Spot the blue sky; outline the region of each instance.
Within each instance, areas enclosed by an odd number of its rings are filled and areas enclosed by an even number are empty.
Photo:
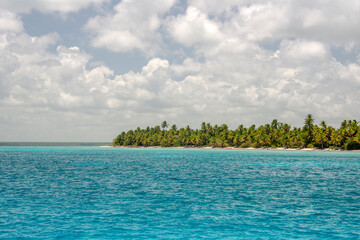
[[[121,131],[160,124],[164,120],[182,127],[186,126],[199,127],[203,121],[215,124],[227,123],[232,129],[241,124],[265,124],[276,118],[293,126],[301,126],[307,113],[314,114],[317,123],[323,120],[336,127],[345,119],[360,119],[360,15],[360,0],[348,1],[299,1],[291,0],[269,1],[225,0],[220,2],[211,0],[178,1],[174,0],[135,1],[87,0],[33,0],[2,0],[0,7],[0,141],[110,141]]]

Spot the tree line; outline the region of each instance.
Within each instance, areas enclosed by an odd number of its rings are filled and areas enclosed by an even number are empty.
[[[167,121],[163,121],[160,126],[140,128],[119,134],[113,141],[113,146],[140,146],[147,147],[151,146],[172,147],[217,147],[221,148],[228,147],[245,148],[249,147],[258,148],[264,147],[269,148],[283,147],[284,148],[315,148],[322,149],[326,148],[350,150],[360,149],[360,126],[358,121],[354,120],[344,120],[341,124],[340,128],[336,129],[332,126],[328,126],[325,121],[321,121],[320,126],[314,124],[314,119],[310,113],[305,118],[303,127],[292,127],[286,123],[282,123],[275,119],[269,124],[262,125],[258,127],[254,125],[247,127],[240,125],[234,130],[230,130],[226,124],[212,126],[210,123],[203,122],[200,129],[193,129],[188,126],[178,129],[177,125],[173,125],[169,128]]]

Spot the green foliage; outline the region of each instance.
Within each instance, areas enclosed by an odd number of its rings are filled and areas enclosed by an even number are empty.
[[[168,125],[167,121],[163,121],[161,125],[161,126],[163,129],[163,130],[168,127]]]
[[[173,147],[236,147],[243,148],[250,147],[259,148],[263,147],[272,148],[280,147],[289,148],[296,148],[313,147],[321,149],[326,148],[351,150],[356,149],[360,149],[360,129],[359,122],[355,120],[344,120],[338,130],[328,125],[323,120],[318,127],[314,122],[314,118],[309,113],[305,119],[303,128],[291,128],[290,125],[279,122],[275,119],[269,124],[262,125],[258,127],[251,125],[248,129],[241,124],[236,130],[230,130],[226,124],[212,126],[210,123],[201,123],[200,129],[192,129],[188,126],[179,129],[176,125],[172,125],[169,130],[164,130],[170,125],[164,120],[160,126],[140,128],[119,134],[113,141],[113,146],[141,146],[146,147],[150,146]]]

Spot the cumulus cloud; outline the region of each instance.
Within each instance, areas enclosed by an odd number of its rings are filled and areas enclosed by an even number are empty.
[[[32,1],[24,0],[2,0],[0,3],[0,8],[8,9],[13,12],[22,13],[27,13],[31,11],[31,10],[35,10],[46,13],[55,12],[64,13],[71,12],[75,12],[79,10],[87,7],[91,5],[100,4],[108,0],[75,0],[77,1],[69,0],[30,0]]]
[[[169,31],[175,40],[185,45],[186,46],[190,46],[197,43],[205,44],[208,42],[216,42],[222,39],[222,34],[219,28],[220,24],[210,20],[206,15],[207,14],[202,13],[196,8],[192,6],[189,6],[184,16],[180,16],[168,19],[169,21],[168,25]]]
[[[289,4],[292,18],[290,27],[293,27],[294,32],[292,34],[298,37],[314,39],[338,44],[342,44],[352,42],[359,44],[360,31],[356,30],[360,28],[360,16],[356,13],[360,11],[360,1],[355,1],[345,2],[337,0],[338,1],[327,1],[325,6],[323,1],[306,1],[303,3],[294,0],[290,5]]]
[[[161,18],[174,4],[175,0],[138,1],[124,0],[122,1],[114,7],[114,12],[101,16],[97,16],[89,20],[85,27],[85,30],[89,31],[92,36],[92,43],[94,47],[103,48],[116,52],[125,52],[138,49],[151,55],[159,51],[162,38],[159,32],[162,23]]]
[[[280,52],[282,55],[282,57],[290,62],[300,63],[304,63],[304,61],[311,62],[318,62],[325,60],[330,56],[330,51],[325,45],[320,42],[310,41],[290,41],[286,40],[281,42],[280,49],[276,54]]]
[[[171,65],[172,74],[175,76],[182,76],[186,74],[195,73],[199,72],[201,68],[201,63],[198,62],[191,58],[187,58],[180,64],[175,64]]]
[[[50,140],[84,140],[111,140],[118,131],[137,127],[158,124],[163,120],[182,126],[189,124],[196,128],[203,121],[215,123],[228,123],[231,128],[241,124],[263,124],[275,118],[300,127],[306,113],[313,113],[317,119],[327,120],[329,124],[337,124],[344,119],[360,119],[358,108],[360,104],[359,17],[359,1],[346,2],[332,1],[324,5],[323,1],[239,1],[227,0],[220,4],[216,1],[195,0],[190,2],[184,12],[171,13],[174,1],[159,0],[155,2],[146,1],[139,5],[137,1],[125,0],[116,5],[113,12],[93,17],[87,22],[85,29],[92,35],[92,46],[118,52],[137,50],[147,53],[148,62],[137,71],[131,69],[121,75],[101,62],[95,65],[89,64],[93,57],[77,46],[59,45],[59,34],[51,33],[41,36],[30,36],[23,29],[20,17],[9,12],[0,12],[0,131],[14,139],[24,136],[28,139],[35,140],[37,136],[46,136]],[[185,49],[191,53],[183,58],[175,59],[157,54],[162,46],[172,48],[176,41],[176,47]],[[331,51],[334,46],[357,52],[358,59],[339,63]],[[6,21],[12,24],[6,25],[1,22]]]
[[[339,0],[333,1],[326,1],[326,5],[323,1],[318,0],[312,1],[297,1],[293,0],[269,1],[262,0],[252,1],[243,1],[225,0],[220,4],[216,1],[193,0],[187,10],[195,9],[211,19],[213,24],[223,24],[220,33],[229,37],[237,37],[253,41],[273,41],[285,38],[299,38],[309,40],[324,41],[336,44],[355,43],[359,44],[360,24],[360,17],[358,13],[360,10],[360,4],[358,0],[344,2]],[[185,24],[188,13],[181,16],[177,16],[177,19],[184,19],[181,24]],[[170,28],[171,34],[176,37],[176,28]]]
[[[23,25],[20,19],[13,13],[9,11],[0,9],[0,33],[9,32],[19,32],[23,30]]]
[[[180,119],[188,119],[180,123],[197,124],[202,121],[227,122],[232,126],[238,123],[262,123],[265,119],[277,116],[284,119],[297,117],[301,119],[306,112],[315,112],[325,117],[343,118],[352,114],[352,106],[359,104],[360,100],[356,92],[351,89],[359,89],[359,81],[356,77],[359,71],[359,63],[344,66],[331,58],[321,44],[310,42],[285,42],[275,58],[273,53],[251,45],[241,46],[235,41],[231,41],[217,49],[213,55],[208,55],[206,61],[202,63],[187,58],[182,64],[171,64],[165,59],[153,58],[138,72],[130,72],[116,76],[113,71],[104,65],[91,69],[86,68],[91,57],[76,47],[57,46],[57,52],[52,54],[46,51],[45,44],[34,62],[35,52],[23,51],[14,55],[14,67],[7,67],[10,84],[1,99],[2,109],[7,108],[8,118],[17,118],[10,112],[21,106],[33,110],[38,114],[46,109],[57,116],[60,114],[82,116],[80,123],[89,124],[86,116],[92,116],[92,120],[106,122],[121,118],[120,122],[111,123],[112,127],[134,127],[144,120],[144,124],[155,124],[162,117],[174,122]],[[309,63],[309,59],[318,51],[322,52],[321,64]],[[300,58],[293,64],[289,63],[289,58],[293,58],[293,50],[304,56]],[[30,50],[35,45],[29,37],[26,45]],[[180,74],[184,79],[176,82],[173,77]],[[307,45],[313,48],[313,51],[304,50]]]

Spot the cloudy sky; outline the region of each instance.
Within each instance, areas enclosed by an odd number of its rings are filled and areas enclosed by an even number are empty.
[[[313,113],[318,124],[321,119],[338,128],[342,119],[360,119],[360,0],[345,1],[341,0],[224,0],[220,2],[216,0],[76,0],[0,0],[0,141],[110,141],[121,131],[160,124],[164,120],[182,127],[188,125],[197,129],[203,121],[214,124],[227,123],[232,129],[241,124],[247,125],[268,123],[275,118],[295,126],[301,126],[306,113]]]

